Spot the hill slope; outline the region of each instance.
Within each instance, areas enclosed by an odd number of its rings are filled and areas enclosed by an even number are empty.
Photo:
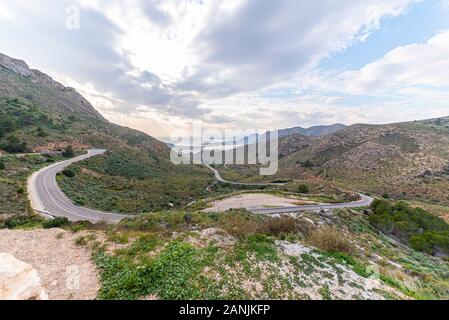
[[[272,181],[282,179],[290,180],[301,179],[305,181],[320,181],[325,184],[333,184],[351,190],[356,190],[403,199],[417,200],[430,203],[448,205],[449,175],[449,117],[444,118],[383,125],[356,124],[340,130],[332,134],[317,137],[313,137],[297,134],[279,138],[279,170],[276,176],[266,177],[258,176],[257,166],[230,166],[220,168],[225,178],[250,181],[261,180]]]
[[[175,166],[169,160],[169,149],[165,143],[138,131],[110,123],[99,114],[88,101],[73,89],[65,87],[39,71],[30,69],[25,62],[0,55],[0,151],[10,153],[57,152],[72,144],[77,151],[93,146],[103,148],[109,151],[104,156],[86,161],[72,168],[78,174],[70,180],[61,180],[60,184],[72,199],[81,204],[99,209],[124,212],[141,212],[185,204],[203,193],[212,180],[210,173],[205,169],[197,166]],[[1,177],[12,177],[16,173],[12,168],[19,168],[20,164],[12,165],[12,156],[3,157],[6,169],[0,171]],[[35,166],[28,169],[34,170]]]

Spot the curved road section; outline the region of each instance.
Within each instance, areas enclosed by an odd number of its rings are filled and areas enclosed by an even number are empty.
[[[43,215],[51,217],[65,217],[74,222],[79,221],[89,221],[94,223],[102,221],[110,223],[116,223],[129,216],[118,214],[102,212],[77,206],[61,191],[56,181],[56,174],[62,171],[71,164],[87,159],[91,157],[103,154],[106,150],[98,149],[90,149],[87,154],[64,161],[56,163],[48,167],[42,169],[31,176],[28,181],[28,193],[32,208],[36,211]]]
[[[223,179],[220,174],[219,171],[214,168],[208,164],[207,163],[203,163],[205,166],[213,172],[215,177],[218,182],[224,183],[232,185],[241,186],[281,186],[286,184],[284,183],[244,183],[228,181]]]
[[[278,208],[271,208],[255,209],[250,211],[257,214],[276,214],[291,213],[303,211],[309,211],[328,210],[348,208],[356,208],[361,207],[370,206],[374,199],[371,197],[361,194],[359,194],[361,200],[345,203],[330,204],[308,205],[288,207]]]
[[[329,204],[305,205],[299,206],[271,208],[255,209],[249,210],[253,213],[258,214],[266,214],[270,215],[277,214],[292,213],[304,211],[309,211],[328,210],[348,208],[354,208],[370,206],[374,200],[373,198],[360,193],[358,193],[361,199],[357,201],[345,203]],[[219,171],[212,167],[208,164],[204,163],[205,166],[211,170],[214,174],[217,181],[220,182],[234,185],[247,186],[275,186],[284,185],[286,184],[266,183],[267,184],[259,183],[245,183],[231,182],[223,179],[220,174]]]
[[[32,208],[41,214],[50,217],[65,217],[74,222],[81,221],[116,223],[131,216],[127,215],[103,212],[77,206],[61,191],[56,181],[56,175],[72,164],[89,158],[95,156],[103,154],[106,150],[98,149],[90,149],[88,153],[71,159],[56,163],[33,174],[28,181],[28,193]],[[251,211],[258,214],[274,214],[289,213],[301,211],[327,210],[368,206],[372,203],[373,198],[360,194],[361,200],[348,203],[309,205],[290,207],[255,209]],[[217,180],[220,182],[236,185],[260,186],[265,185],[281,185],[279,184],[252,184],[233,182],[227,181],[221,178],[220,173],[209,165],[205,164],[214,174]]]

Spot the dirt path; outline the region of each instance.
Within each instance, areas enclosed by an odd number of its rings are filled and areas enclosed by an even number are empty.
[[[60,229],[40,230],[27,231],[17,230],[0,230],[0,252],[5,252],[13,255],[18,259],[32,265],[37,271],[41,279],[41,283],[50,299],[55,300],[90,300],[96,298],[99,287],[99,282],[98,273],[94,264],[91,260],[91,253],[85,248],[76,246],[74,242],[79,235],[70,233]]]

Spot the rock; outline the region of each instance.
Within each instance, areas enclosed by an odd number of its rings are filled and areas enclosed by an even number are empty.
[[[5,253],[0,253],[0,300],[48,300],[48,297],[41,285],[37,271],[30,265],[18,260],[12,255]]]

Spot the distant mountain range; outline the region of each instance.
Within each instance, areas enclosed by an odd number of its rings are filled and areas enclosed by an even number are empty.
[[[278,129],[278,137],[283,138],[297,134],[309,137],[317,137],[332,134],[342,129],[346,128],[346,125],[342,124],[335,124],[331,125],[314,126],[307,128],[297,127],[282,129]],[[237,141],[237,144],[242,145],[249,144],[253,144],[257,142],[260,134],[253,134],[242,138]]]
[[[317,136],[301,134],[299,129],[281,130],[279,144],[279,171],[275,177],[266,177],[265,180],[282,179],[300,179],[319,181],[328,181],[345,188],[373,193],[380,196],[387,195],[402,199],[419,200],[436,204],[449,205],[449,117],[435,119],[380,125],[358,124],[338,129],[334,132]],[[246,181],[257,181],[261,181],[258,171],[250,166],[227,166],[232,169]]]

